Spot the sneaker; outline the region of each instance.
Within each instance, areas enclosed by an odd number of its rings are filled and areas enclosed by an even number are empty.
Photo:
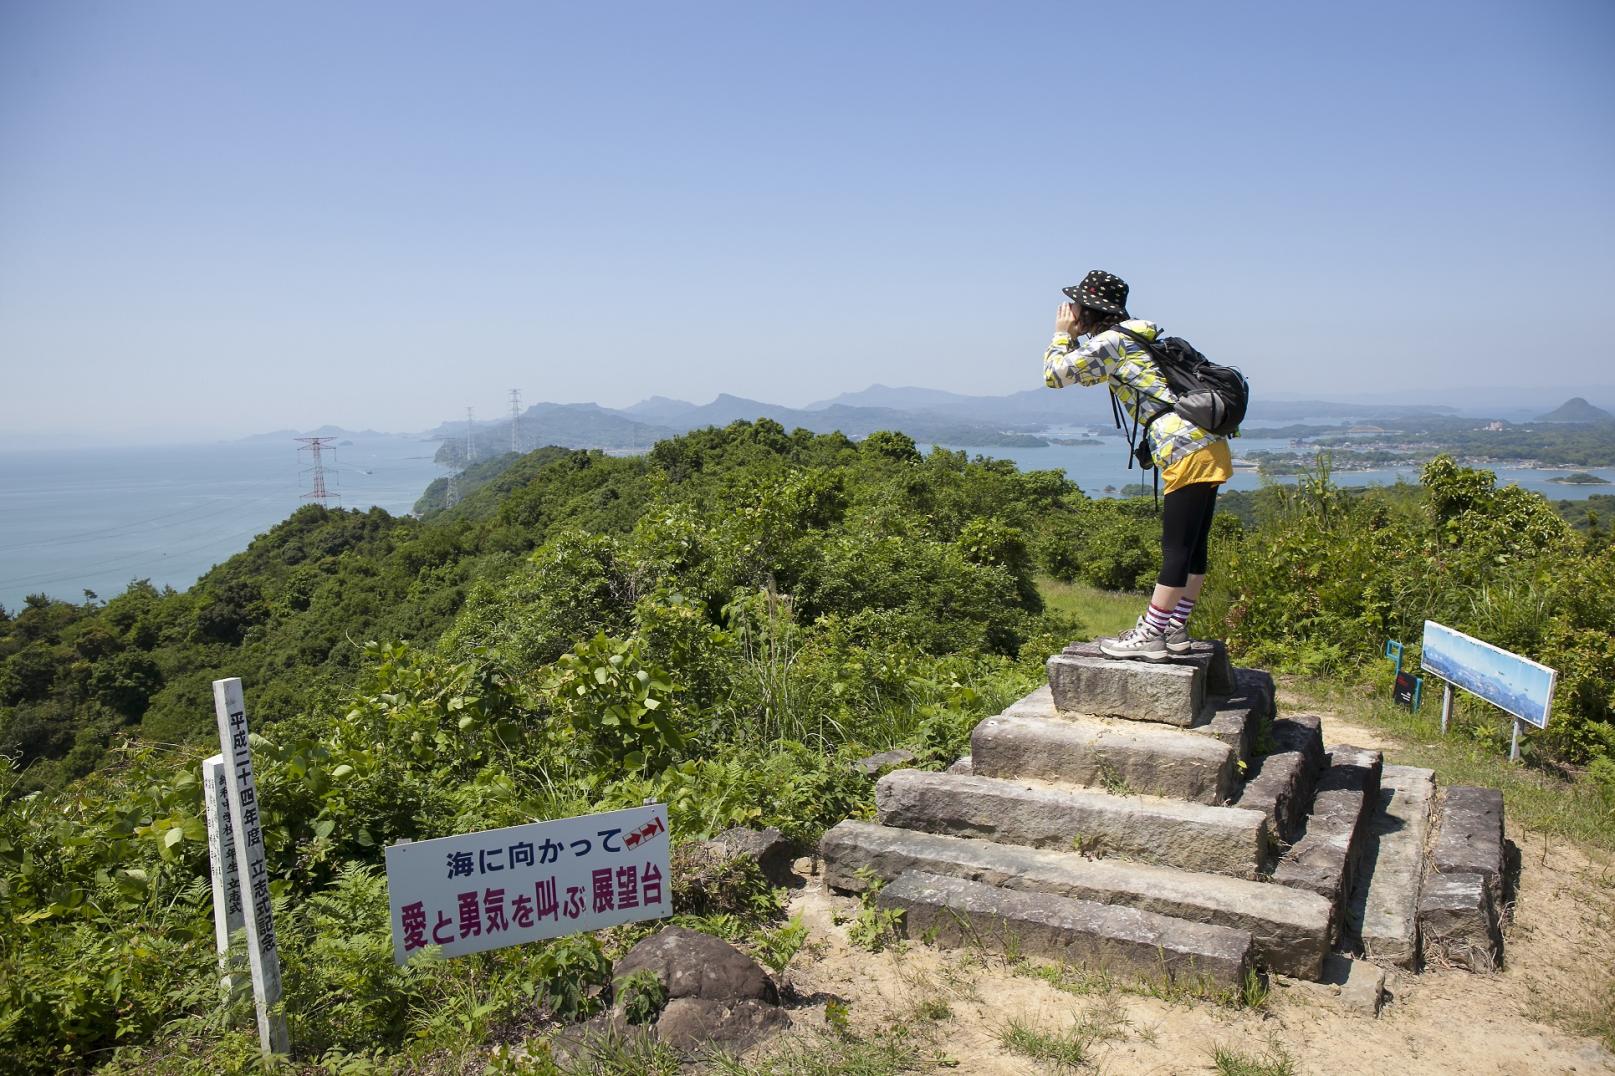
[[[1173,654],[1180,654],[1187,653],[1193,645],[1184,625],[1175,624],[1165,633],[1164,642],[1167,650]]]
[[[1115,639],[1104,639],[1098,644],[1102,653],[1113,658],[1163,661],[1169,656],[1164,634],[1157,629],[1150,627],[1141,616],[1136,626]]]

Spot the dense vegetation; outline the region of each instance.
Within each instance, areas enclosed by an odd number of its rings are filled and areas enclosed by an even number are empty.
[[[1615,465],[1615,422],[1501,424],[1500,429],[1487,429],[1479,420],[1432,415],[1377,420],[1374,431],[1333,426],[1293,425],[1261,430],[1263,437],[1306,439],[1318,446],[1349,453],[1354,465],[1368,467],[1430,458],[1434,453],[1447,453],[1462,459],[1501,462],[1528,460],[1550,467],[1604,467]],[[1280,459],[1264,461],[1264,469],[1280,467]],[[1275,469],[1271,473],[1294,473]]]
[[[1090,501],[1060,476],[938,450],[922,458],[905,435],[878,432],[860,443],[763,422],[693,432],[631,459],[549,448],[488,469],[452,509],[429,503],[423,519],[305,507],[183,594],[137,585],[102,605],[35,600],[0,621],[0,747],[15,759],[0,792],[0,1053],[25,1073],[80,1067],[228,1070],[252,1063],[257,1047],[241,1001],[219,1008],[197,761],[212,750],[211,678],[236,674],[246,682],[294,1041],[303,1060],[337,1071],[403,1063],[454,1070],[471,1047],[519,1040],[598,1005],[611,956],[640,935],[638,927],[447,961],[392,962],[381,852],[391,842],[663,800],[681,841],[739,823],[773,824],[804,844],[839,819],[871,810],[872,786],[849,763],[869,751],[902,745],[931,767],[958,757],[975,722],[1038,682],[1044,656],[1086,629],[1041,607],[1038,574],[1130,591],[1154,577],[1158,520],[1150,501]],[[1280,667],[1351,675],[1392,635],[1413,641],[1426,615],[1543,659],[1562,670],[1553,728],[1529,742],[1537,760],[1574,762],[1608,755],[1615,669],[1615,554],[1605,532],[1577,533],[1542,499],[1439,459],[1418,486],[1346,496],[1322,477],[1233,499],[1216,532],[1220,573],[1197,628],[1225,632],[1242,657]],[[715,894],[675,893],[676,906],[703,927],[777,954],[790,948],[767,887],[738,876]],[[1490,739],[1500,726],[1475,713],[1465,727]]]

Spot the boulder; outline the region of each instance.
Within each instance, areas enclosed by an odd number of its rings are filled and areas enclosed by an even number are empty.
[[[913,753],[902,749],[895,749],[877,753],[855,761],[852,765],[856,771],[867,776],[874,777],[887,770],[913,763],[916,757]]]
[[[732,856],[751,859],[757,863],[765,878],[774,886],[790,886],[799,882],[792,869],[793,856],[790,843],[777,828],[770,827],[762,830],[745,827],[735,827],[717,834],[711,842],[722,847]]]

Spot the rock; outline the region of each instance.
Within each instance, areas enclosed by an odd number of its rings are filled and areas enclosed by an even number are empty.
[[[1301,836],[1280,861],[1272,876],[1275,882],[1317,892],[1340,908],[1353,880],[1352,874],[1361,845],[1360,838],[1369,808],[1377,803],[1382,757],[1380,752],[1341,745],[1329,751],[1330,764],[1318,782],[1318,790]]]
[[[777,886],[789,886],[800,882],[793,873],[790,843],[777,828],[771,827],[761,830],[744,827],[735,827],[717,834],[711,842],[723,847],[732,856],[748,858],[756,862],[770,883]]]
[[[952,774],[969,775],[973,774],[973,758],[969,755],[965,755],[949,766],[945,772]]]
[[[1330,942],[1333,910],[1328,900],[1309,892],[1262,882],[1061,852],[892,828],[850,820],[833,827],[821,840],[826,885],[845,891],[862,891],[867,875],[888,882],[909,871],[957,877],[1007,889],[1024,890],[1136,909],[1183,920],[1246,930],[1252,937],[1256,959],[1272,970],[1300,978],[1316,979]]]
[[[1250,877],[1262,866],[1268,849],[1268,820],[1260,812],[1140,796],[1119,796],[1097,791],[1049,787],[1033,782],[899,770],[880,778],[875,792],[881,824],[955,836],[981,837],[1005,843],[1124,858],[1187,869]]]
[[[1348,917],[1367,958],[1378,963],[1416,970],[1419,958],[1418,909],[1431,807],[1435,794],[1434,772],[1428,769],[1388,765],[1383,767],[1378,802],[1368,821],[1363,855]]]
[[[906,750],[896,749],[870,755],[851,764],[857,772],[873,777],[886,770],[907,765],[915,761],[916,755]]]
[[[671,999],[655,1024],[657,1038],[668,1047],[685,1052],[693,1052],[710,1045],[720,1044],[731,1049],[743,1048],[770,1033],[787,1027],[790,1022],[788,1015],[778,1006],[754,999],[724,1001],[692,997]]]
[[[1504,870],[1504,807],[1502,793],[1495,789],[1454,785],[1446,790],[1440,804],[1436,837],[1431,849],[1431,869],[1442,874],[1474,873],[1486,881],[1489,898],[1501,911]]]
[[[1245,782],[1234,799],[1235,805],[1263,811],[1268,814],[1278,840],[1286,842],[1293,840],[1312,800],[1324,757],[1321,735],[1321,719],[1310,714],[1272,721],[1270,736],[1274,749],[1270,754],[1253,759]]]
[[[1170,654],[1165,663],[1200,668],[1204,675],[1205,692],[1209,695],[1227,696],[1235,691],[1234,671],[1224,642],[1220,640],[1191,640],[1189,652],[1181,654]],[[1061,652],[1066,655],[1106,659],[1097,642],[1085,641],[1069,645]]]
[[[1425,879],[1420,899],[1419,920],[1423,957],[1427,963],[1466,968],[1471,971],[1490,972],[1502,965],[1502,941],[1495,905],[1490,898],[1487,881],[1482,875],[1472,873],[1444,875],[1432,872]]]
[[[1062,654],[1049,658],[1047,666],[1053,700],[1059,711],[1164,723],[1184,727],[1193,724],[1204,700],[1204,672],[1196,666],[1129,660],[1114,660]]]
[[[779,1000],[775,985],[758,963],[724,940],[678,926],[669,926],[637,944],[618,962],[614,970],[615,984],[638,970],[649,970],[667,987],[669,1000],[689,998],[728,1002],[751,999],[778,1006]]]
[[[1355,960],[1343,954],[1331,954],[1324,962],[1323,981],[1340,986],[1339,1001],[1346,1011],[1378,1017],[1382,1006],[1385,992],[1386,973],[1384,969],[1367,961]]]
[[[1075,785],[1129,791],[1212,804],[1223,802],[1232,791],[1235,775],[1233,750],[1218,741],[1165,726],[1075,715],[1060,716],[1051,705],[1044,714],[1034,715],[1021,711],[985,719],[977,725],[972,735],[971,774],[1007,778],[1028,777]]]
[[[1188,922],[1133,909],[1037,893],[1002,889],[981,883],[920,872],[907,872],[881,890],[877,898],[879,907],[903,911],[903,936],[949,947],[980,944],[1087,966],[1147,982],[1161,979],[1224,988],[1240,988],[1251,965],[1252,937],[1246,932],[1225,927]]]

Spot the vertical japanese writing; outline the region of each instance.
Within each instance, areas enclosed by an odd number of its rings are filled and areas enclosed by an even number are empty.
[[[282,992],[278,950],[274,931],[268,869],[264,849],[250,750],[250,737],[239,678],[213,681],[217,725],[223,754],[223,767],[238,871],[243,889],[241,898],[261,1044],[266,1053],[289,1053],[289,1041],[284,1015],[275,1011]]]

